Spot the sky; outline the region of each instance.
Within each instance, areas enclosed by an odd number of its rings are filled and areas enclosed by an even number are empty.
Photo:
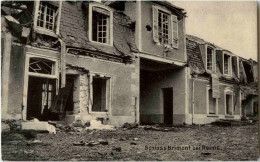
[[[257,6],[256,2],[250,1],[245,2],[239,1],[235,2],[235,1],[174,1],[173,4],[179,7],[184,8],[187,13],[186,24],[186,33],[192,35],[199,37],[207,41],[215,44],[221,47],[230,51],[235,54],[248,59],[251,58],[257,61]]]

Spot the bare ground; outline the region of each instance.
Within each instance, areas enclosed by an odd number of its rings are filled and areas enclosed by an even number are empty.
[[[257,160],[258,156],[258,126],[256,123],[255,125],[223,127],[209,125],[184,127],[176,128],[172,131],[167,132],[151,130],[144,130],[143,128],[129,129],[120,128],[114,131],[86,131],[69,133],[62,131],[58,131],[56,135],[44,133],[38,133],[36,139],[43,142],[39,144],[29,145],[30,141],[26,140],[18,134],[2,135],[2,160],[46,160],[50,161],[57,160],[77,161],[82,160],[86,161],[91,160],[136,160],[165,160],[182,160]],[[74,146],[73,143],[82,141],[84,142],[97,141],[100,139],[104,139],[108,141],[108,145],[102,145],[100,144],[92,146]]]

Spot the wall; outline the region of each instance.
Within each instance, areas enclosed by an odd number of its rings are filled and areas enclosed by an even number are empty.
[[[164,53],[165,47],[160,45],[156,45],[156,44],[153,39],[153,31],[147,31],[146,26],[149,25],[152,29],[153,25],[153,20],[152,7],[153,3],[148,1],[142,1],[141,4],[141,23],[141,28],[142,48],[142,52],[146,52],[157,56],[163,57]],[[181,19],[180,21],[179,19],[178,29],[179,45],[178,49],[170,49],[170,52],[167,53],[167,58],[176,59],[176,60],[185,61],[185,55],[184,53],[186,46],[184,43],[184,32],[183,19]]]
[[[210,115],[210,117],[207,113],[207,97],[206,95],[207,85],[211,86],[211,84],[209,80],[201,79],[202,78],[195,80],[194,89],[194,95],[195,93],[194,100],[194,113],[195,123],[204,124],[209,123],[221,118],[222,119],[228,118],[225,114],[225,103],[224,94],[225,89],[230,88],[233,90],[233,94],[234,94],[233,98],[233,102],[235,106],[235,111],[234,111],[232,119],[240,118],[240,112],[241,108],[240,103],[240,97],[239,92],[238,90],[236,94],[236,89],[233,85],[224,83],[220,83],[220,97],[218,100],[218,115],[214,116]],[[189,113],[192,114],[192,85],[193,79],[190,79],[189,83],[190,85],[190,102]],[[191,114],[188,118],[192,118]]]
[[[111,109],[110,113],[111,117],[111,122],[116,122],[113,118],[124,116],[126,117],[126,120],[122,120],[118,121],[114,125],[121,125],[126,122],[131,122],[135,122],[135,115],[136,108],[133,102],[133,98],[138,98],[138,71],[135,66],[135,64],[126,64],[100,60],[83,56],[76,56],[68,53],[67,58],[67,63],[78,66],[84,68],[92,73],[103,74],[108,76],[112,76],[112,83]],[[94,113],[89,115],[94,117],[98,117],[98,116],[102,117],[105,115],[99,115]],[[85,109],[88,105],[84,104],[86,105],[81,105],[81,109]],[[83,100],[84,97],[81,97],[81,103]],[[82,85],[82,79],[80,83]],[[127,121],[127,117],[129,120]]]
[[[7,113],[10,114],[17,114],[21,115],[22,107],[23,96],[24,78],[24,72],[25,60],[24,47],[22,46],[12,45],[10,62],[9,81],[9,83],[8,107]]]
[[[184,116],[185,112],[185,68],[180,69],[173,70],[169,71],[149,72],[141,71],[140,100],[140,111],[141,119],[140,119],[142,123],[163,123],[163,117],[162,88],[166,88],[173,87],[173,123],[182,123],[186,120]]]

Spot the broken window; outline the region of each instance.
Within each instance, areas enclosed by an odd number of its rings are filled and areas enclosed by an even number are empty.
[[[92,111],[95,112],[105,112],[107,111],[109,106],[110,92],[110,85],[109,87],[110,80],[109,78],[97,77],[93,77],[92,88],[93,86],[93,100]]]
[[[39,5],[38,11],[37,26],[38,27],[53,31],[54,31],[55,27],[55,20],[58,8],[58,7],[50,3],[41,1]]]
[[[211,70],[212,71],[213,66],[212,68],[213,63],[212,65],[213,61],[213,56],[214,52],[213,54],[214,50],[211,48],[207,48],[207,70]]]
[[[231,56],[224,54],[224,74],[229,75],[231,75]]]
[[[30,58],[29,65],[29,72],[38,73],[44,74],[48,74],[50,75],[54,74],[54,68],[55,62],[45,59],[41,58]]]
[[[233,104],[232,99],[233,99],[232,95],[228,94],[226,94],[226,115],[232,115],[232,109],[233,105],[231,104]]]
[[[91,34],[90,36],[92,41],[93,41],[105,44],[112,44],[112,27],[111,22],[113,21],[112,18],[112,11],[108,9],[106,9],[102,7],[94,6],[90,6],[91,8],[90,12],[92,12],[92,16],[91,19],[92,23],[90,24]]]
[[[216,114],[217,110],[216,112],[217,108],[217,103],[216,98],[213,98],[213,95],[211,94],[213,94],[211,89],[209,89],[208,94],[208,102],[209,106],[208,104],[209,108],[209,114]]]
[[[158,24],[159,42],[162,44],[168,44],[171,43],[167,40],[169,40],[169,29],[170,15],[160,10],[158,10]]]

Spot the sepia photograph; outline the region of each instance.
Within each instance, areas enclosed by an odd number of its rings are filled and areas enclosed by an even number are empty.
[[[1,161],[255,161],[259,160],[259,139],[258,78],[258,68],[259,6],[258,1],[181,1],[159,0],[155,1],[135,0],[81,0],[47,1],[37,0],[33,1],[3,0],[1,4]]]

